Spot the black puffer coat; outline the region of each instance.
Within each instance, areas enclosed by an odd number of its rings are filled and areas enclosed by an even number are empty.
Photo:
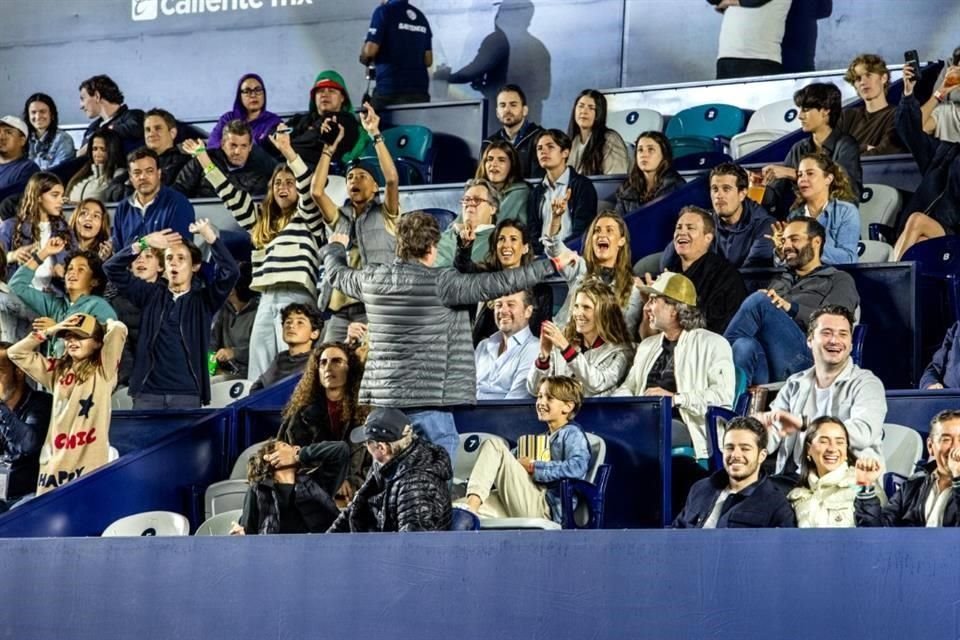
[[[452,475],[451,464],[446,450],[421,439],[414,439],[412,445],[382,467],[374,467],[348,507],[341,514],[327,532],[366,532],[370,531],[393,532],[447,530],[450,524],[451,504],[449,485]]]

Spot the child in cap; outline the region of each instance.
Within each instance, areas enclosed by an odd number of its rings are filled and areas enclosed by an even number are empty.
[[[108,461],[109,444],[108,437],[111,418],[111,396],[116,385],[118,367],[127,333],[125,324],[108,319],[105,329],[92,315],[75,314],[43,331],[36,331],[7,350],[8,359],[30,376],[53,393],[53,409],[49,428],[40,455],[40,469],[36,494],[40,495],[88,474]],[[46,358],[37,351],[50,337],[60,337],[65,344],[65,355],[60,358]]]

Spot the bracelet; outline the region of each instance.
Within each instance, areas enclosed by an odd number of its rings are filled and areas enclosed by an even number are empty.
[[[933,95],[933,96],[939,104],[944,102],[944,97],[942,93],[938,90]]]
[[[331,151],[327,150],[322,151],[322,155],[329,157],[332,160],[334,156],[334,155]]]
[[[211,162],[207,164],[204,168],[204,175],[207,175],[213,171],[216,167],[216,166],[211,160]]]
[[[145,237],[141,237],[136,240],[136,244],[137,244],[141,252],[146,251],[149,247],[149,245],[145,239]]]
[[[376,144],[384,141],[383,135],[378,133],[379,134],[374,135],[372,139],[374,144]]]
[[[44,261],[40,256],[38,252],[34,251],[30,253],[30,255],[31,259],[35,261],[38,265],[42,265]]]
[[[193,151],[191,155],[196,158],[199,154],[206,152],[206,147],[201,145]]]

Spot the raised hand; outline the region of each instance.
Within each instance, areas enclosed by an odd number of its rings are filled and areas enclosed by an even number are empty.
[[[913,94],[917,79],[915,76],[913,67],[909,64],[903,66],[903,95],[908,96]]]
[[[196,158],[202,167],[210,164],[211,160],[206,150],[205,144],[202,140],[196,139],[189,139],[181,142],[181,148],[183,152]]]
[[[334,153],[339,146],[343,139],[345,134],[343,126],[338,123],[332,118],[328,118],[323,121],[320,128],[322,133],[326,133],[330,131],[333,125],[337,125],[338,133],[334,141],[331,145],[328,145],[329,149],[327,149],[331,154]]]
[[[463,224],[458,226],[459,236],[462,246],[470,246],[476,238],[476,232],[473,224],[466,222]]]
[[[46,333],[47,330],[56,325],[55,320],[49,317],[38,317],[33,321],[32,325],[32,329],[37,332],[42,333]]]
[[[213,244],[217,240],[216,229],[207,218],[202,218],[196,220],[188,226],[188,230],[192,233],[201,235],[207,244]]]
[[[863,486],[875,485],[880,475],[881,467],[879,461],[871,458],[861,458],[857,460],[855,468],[856,472],[856,481],[858,485]]]
[[[292,129],[284,123],[281,123],[269,137],[274,146],[279,150],[284,157],[288,160],[292,159],[296,155],[293,150],[290,135]]]
[[[359,115],[361,123],[366,132],[372,137],[380,134],[379,126],[380,122],[380,117],[369,102],[364,102]]]
[[[168,228],[163,230],[154,232],[148,235],[143,237],[143,241],[147,243],[150,247],[161,249],[165,249],[169,247],[176,246],[182,243],[182,238],[180,234]]]

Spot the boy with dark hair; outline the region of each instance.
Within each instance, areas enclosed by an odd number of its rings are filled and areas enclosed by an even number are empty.
[[[211,321],[214,313],[222,307],[239,276],[238,266],[208,220],[203,219],[189,225],[189,233],[199,233],[210,247],[215,268],[213,280],[204,287],[193,287],[193,277],[201,268],[201,255],[198,248],[170,229],[155,232],[141,238],[134,244],[119,251],[105,266],[105,272],[121,293],[142,310],[136,357],[130,379],[130,391],[136,409],[198,408],[210,402],[210,384],[207,363]],[[134,276],[128,268],[138,254],[153,247],[164,249],[166,279],[149,283]]]
[[[482,444],[467,485],[466,498],[461,502],[466,508],[482,517],[519,517],[551,519],[558,523],[562,520],[561,503],[557,481],[566,478],[585,479],[591,460],[590,446],[582,427],[572,420],[583,402],[583,388],[580,382],[569,376],[551,376],[543,379],[539,387],[535,405],[538,419],[547,425],[550,456],[549,461],[533,460],[527,457],[516,458],[501,440],[487,439]],[[490,493],[495,485],[497,493]]]
[[[769,165],[762,168],[762,175],[754,174],[752,181],[766,183],[768,188],[763,199],[765,207],[780,219],[785,219],[795,195],[794,188],[800,161],[806,154],[821,152],[842,167],[850,181],[853,191],[858,197],[862,192],[862,171],[859,145],[856,139],[838,129],[841,116],[842,96],[840,91],[833,83],[812,83],[794,93],[794,102],[800,110],[799,118],[802,130],[811,135],[795,143],[788,153],[782,165]]]
[[[737,417],[729,422],[724,432],[722,445],[723,449],[724,468],[694,484],[690,491],[683,510],[673,523],[673,528],[723,528],[796,527],[795,514],[785,496],[761,471],[761,465],[767,455],[768,431],[761,422],[751,417]]]
[[[124,102],[124,94],[109,76],[100,74],[86,79],[79,86],[81,109],[92,121],[84,133],[82,144],[77,156],[82,156],[87,153],[90,140],[97,131],[103,128],[109,128],[119,135],[126,149],[143,143],[143,111],[138,109],[130,110]]]
[[[288,350],[279,353],[266,371],[251,386],[251,393],[271,386],[283,378],[303,371],[314,344],[322,336],[323,322],[320,312],[312,305],[293,303],[283,308],[281,312],[284,342],[288,345]]]
[[[535,242],[537,254],[541,252],[539,237],[544,236],[555,237],[560,240],[580,239],[597,213],[597,194],[592,182],[567,164],[572,145],[570,137],[559,129],[546,129],[538,135],[535,146],[537,159],[545,174],[543,180],[534,186],[529,198],[527,219],[530,236]]]

